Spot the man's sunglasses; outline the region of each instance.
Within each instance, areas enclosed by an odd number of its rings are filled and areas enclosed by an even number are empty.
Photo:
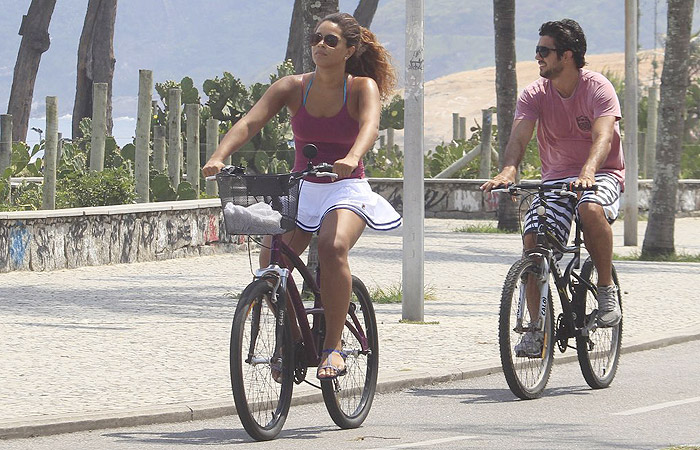
[[[555,51],[559,50],[555,48],[551,48],[544,46],[536,46],[536,54],[539,54],[542,58],[546,58],[549,55],[551,51]]]
[[[339,37],[332,34],[328,34],[324,36],[318,32],[311,35],[309,39],[311,46],[316,46],[323,40],[324,44],[331,48],[335,48],[339,42]]]

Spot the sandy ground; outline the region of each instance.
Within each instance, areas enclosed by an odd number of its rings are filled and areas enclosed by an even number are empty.
[[[470,136],[469,127],[481,122],[482,110],[496,106],[495,76],[495,66],[476,70],[454,73],[425,83],[425,98],[424,127],[426,149],[432,149],[442,142],[449,142],[452,138],[452,113],[458,113],[467,119],[467,136]],[[625,59],[624,52],[598,55],[586,55],[587,69],[607,73],[614,73],[620,79],[624,79]],[[516,67],[519,91],[539,77],[538,68],[533,55],[531,60],[517,62]],[[652,50],[639,53],[639,81],[643,94],[652,81]],[[657,84],[661,74],[662,62],[662,55],[658,55]],[[396,131],[396,143],[403,146],[403,131]],[[492,122],[496,124],[495,114]]]

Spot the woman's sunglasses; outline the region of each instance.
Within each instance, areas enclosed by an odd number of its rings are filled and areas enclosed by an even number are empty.
[[[555,48],[551,48],[544,46],[536,46],[536,54],[539,54],[542,58],[546,58],[549,55],[551,51],[555,51],[559,50]]]
[[[324,44],[331,48],[335,48],[339,42],[339,37],[332,34],[328,34],[324,36],[320,33],[316,32],[310,36],[310,42],[311,46],[316,46],[323,40]]]

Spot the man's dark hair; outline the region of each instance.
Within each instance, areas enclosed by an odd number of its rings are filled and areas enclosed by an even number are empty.
[[[585,65],[585,55],[587,47],[585,35],[579,24],[575,21],[571,19],[561,19],[563,20],[546,22],[539,28],[539,36],[548,36],[554,39],[559,57],[564,51],[568,50],[572,51],[575,63],[579,69]]]

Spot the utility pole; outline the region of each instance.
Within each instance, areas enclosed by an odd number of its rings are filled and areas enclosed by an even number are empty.
[[[423,165],[424,153],[424,51],[423,27],[424,6],[423,0],[406,0],[406,52],[404,128],[404,157],[403,200],[403,276],[402,319],[423,322],[424,314],[424,169]]]
[[[638,164],[637,133],[638,129],[637,96],[638,77],[637,60],[637,0],[625,0],[625,72],[624,116],[625,127],[624,144],[625,170],[624,216],[624,246],[637,246],[638,212]]]

